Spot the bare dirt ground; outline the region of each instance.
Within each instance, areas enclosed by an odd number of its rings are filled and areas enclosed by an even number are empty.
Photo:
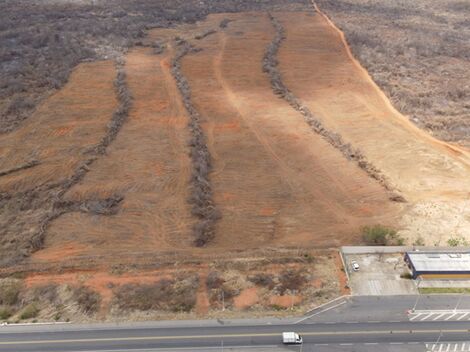
[[[286,29],[287,38],[279,53],[280,68],[287,86],[322,120],[326,127],[339,133],[345,140],[361,150],[370,162],[375,165],[404,196],[408,201],[408,212],[414,215],[404,218],[402,234],[409,240],[415,240],[419,235],[426,243],[433,244],[442,239],[441,245],[451,236],[468,236],[469,220],[464,209],[468,202],[470,181],[470,156],[468,151],[435,139],[416,127],[406,118],[394,109],[385,96],[372,81],[365,70],[355,61],[345,46],[340,34],[326,18],[318,14],[313,17],[307,14],[285,14],[277,16]],[[427,218],[426,211],[438,207],[438,220],[441,226],[437,227],[423,221],[423,217]],[[457,222],[463,225],[458,229],[448,230]]]
[[[317,0],[317,3],[345,33],[355,55],[371,74],[374,79],[390,98],[395,107],[419,126],[440,139],[459,143],[467,147],[470,146],[470,59],[470,3],[465,0],[419,0],[411,2],[405,1],[367,0]]]
[[[170,73],[169,54],[155,56],[149,48],[135,49],[127,55],[125,68],[129,87],[134,99],[134,106],[127,121],[116,139],[108,149],[106,155],[93,164],[83,181],[70,189],[65,196],[65,200],[80,201],[97,195],[101,198],[107,198],[115,194],[125,197],[116,216],[97,218],[95,214],[71,213],[63,216],[50,226],[45,245],[46,249],[38,252],[32,258],[49,261],[61,254],[64,246],[71,245],[84,250],[67,255],[67,260],[73,260],[74,255],[102,256],[113,256],[125,253],[128,261],[134,253],[161,251],[189,246],[188,225],[192,222],[189,206],[186,201],[188,195],[189,163],[186,146],[187,135],[185,131],[187,122],[187,116]]]
[[[330,146],[320,137],[312,133],[299,114],[286,103],[272,94],[268,77],[259,68],[266,47],[272,39],[272,25],[265,13],[253,13],[228,17],[233,20],[226,29],[194,44],[203,50],[187,57],[183,62],[183,69],[193,90],[192,98],[196,108],[204,118],[204,126],[208,135],[210,149],[214,159],[214,169],[212,179],[216,202],[222,211],[222,218],[219,222],[217,235],[212,247],[235,248],[242,246],[256,247],[262,244],[293,245],[323,247],[333,246],[358,239],[351,235],[351,229],[373,222],[386,222],[394,215],[395,210],[382,187]],[[215,25],[223,19],[224,15],[213,15],[207,20]]]
[[[125,55],[123,67],[117,65],[123,85],[114,84],[117,68],[109,60],[78,65],[66,86],[50,98],[17,130],[0,138],[0,203],[5,211],[2,250],[9,255],[9,264],[0,268],[1,275],[20,277],[0,280],[0,288],[9,286],[10,297],[0,296],[0,309],[7,309],[13,321],[22,317],[22,301],[39,306],[38,319],[132,319],[207,316],[239,316],[245,314],[284,314],[292,309],[302,310],[348,291],[334,247],[361,242],[360,227],[367,225],[397,225],[410,243],[420,238],[430,245],[457,235],[469,237],[470,220],[465,214],[470,183],[470,152],[431,137],[394,109],[385,96],[351,54],[340,32],[321,14],[308,7],[302,12],[247,12],[209,15],[205,21],[149,31],[148,37]],[[28,234],[36,232],[42,204],[19,210],[12,206],[26,191],[68,178],[109,130],[117,111],[125,111],[129,110],[110,143],[57,198],[52,194],[48,207],[68,205],[68,211],[48,220],[43,228],[44,240],[29,257]],[[364,156],[408,202],[393,201],[389,190],[343,151],[311,128],[302,114],[273,89],[271,77],[262,69],[266,53],[279,33],[275,20],[284,28],[276,65],[288,90],[330,131]],[[188,199],[194,182],[208,183],[221,218],[216,221],[214,237],[203,247],[195,248],[191,230],[197,219]],[[195,117],[201,127],[196,142],[208,149],[207,180],[198,179],[197,153],[206,151],[195,148],[194,126],[188,125]],[[111,202],[112,212],[87,211],[96,204],[89,200]],[[122,87],[132,96],[123,108]],[[8,237],[18,226],[17,237]],[[428,221],[438,214],[440,222]],[[37,300],[47,294],[48,302]],[[33,205],[41,198],[32,196]]]
[[[113,83],[116,73],[113,62],[107,61],[83,64],[76,68],[66,87],[49,98],[25,124],[23,128],[0,138],[0,169],[4,174],[0,177],[1,209],[1,243],[0,250],[2,262],[18,261],[28,254],[29,242],[33,234],[40,230],[42,218],[49,212],[60,185],[73,176],[78,165],[88,158],[87,151],[97,145],[106,131],[106,127],[117,104]],[[30,167],[21,168],[22,164]]]

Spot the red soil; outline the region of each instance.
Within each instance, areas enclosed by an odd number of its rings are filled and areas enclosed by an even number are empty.
[[[282,296],[274,296],[270,297],[269,302],[269,304],[273,306],[277,306],[285,308],[289,308],[299,304],[302,302],[302,297],[297,295],[284,295]]]
[[[258,303],[259,299],[258,294],[258,288],[256,287],[252,287],[244,290],[240,293],[240,295],[234,298],[234,305],[236,309],[242,309],[240,310],[246,309]]]
[[[108,148],[107,153],[93,164],[82,182],[71,189],[66,195],[67,200],[83,200],[98,195],[104,198],[117,194],[125,197],[117,216],[101,217],[79,213],[71,213],[63,216],[51,224],[46,241],[46,251],[59,253],[66,244],[75,241],[83,248],[88,248],[86,255],[114,256],[125,254],[126,258],[122,258],[118,260],[129,260],[134,255],[189,246],[188,227],[192,221],[186,200],[189,176],[189,163],[186,146],[187,135],[185,126],[187,119],[168,66],[169,56],[153,55],[149,50],[139,49],[127,55],[125,68],[127,73],[128,84],[134,98],[134,103],[129,118],[125,123],[114,142]],[[40,250],[33,258],[37,259],[47,259]],[[67,253],[66,260],[73,260],[74,253]]]
[[[470,186],[470,155],[467,151],[435,139],[415,126],[405,117],[395,110],[381,90],[377,87],[368,74],[352,56],[341,32],[327,19],[320,14],[312,15],[304,13],[280,13],[275,16],[281,21],[286,30],[288,39],[283,44],[279,53],[280,67],[286,84],[328,128],[342,135],[345,140],[361,150],[370,162],[380,169],[404,194],[410,202],[435,197],[449,198],[450,193],[460,198],[465,196]]]
[[[184,57],[183,70],[192,88],[192,100],[204,119],[204,128],[208,136],[210,151],[214,158],[214,171],[211,178],[215,195],[215,200],[222,213],[213,247],[235,248],[254,247],[268,244],[325,247],[357,242],[357,237],[351,235],[362,225],[387,221],[392,218],[397,209],[389,202],[384,190],[353,163],[348,161],[336,150],[308,128],[301,115],[273,94],[267,75],[261,69],[262,56],[273,35],[272,25],[264,13],[230,15],[234,20],[226,30],[194,43],[203,51]],[[208,22],[217,22],[225,16],[211,16]],[[238,126],[231,130],[225,126]]]
[[[84,152],[98,143],[105,133],[107,125],[117,105],[113,84],[116,74],[113,63],[108,61],[80,64],[74,71],[65,87],[47,100],[41,105],[31,118],[26,121],[20,129],[12,133],[0,137],[0,170],[7,170],[26,163],[32,160],[37,160],[40,164],[32,168],[21,170],[0,178],[0,192],[25,191],[46,183],[58,182],[72,175],[75,169],[81,162],[89,157]]]

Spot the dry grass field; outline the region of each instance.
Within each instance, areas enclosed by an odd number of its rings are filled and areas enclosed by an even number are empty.
[[[120,46],[115,59],[79,63],[63,87],[43,101],[10,132],[0,135],[0,320],[131,319],[208,316],[221,317],[221,294],[225,297],[229,315],[260,314],[284,314],[291,309],[303,310],[347,291],[336,248],[343,244],[363,244],[361,228],[378,224],[396,228],[407,243],[445,244],[450,238],[470,238],[470,222],[464,210],[469,202],[470,154],[465,149],[434,138],[399,113],[351,53],[341,33],[327,17],[307,3],[226,1],[218,7],[200,10],[201,21],[190,18],[183,23],[166,23],[150,30],[131,47]],[[178,21],[187,8],[183,6]]]

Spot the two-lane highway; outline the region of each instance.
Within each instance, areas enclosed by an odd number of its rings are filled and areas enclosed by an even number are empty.
[[[406,321],[393,323],[350,323],[322,324],[324,323],[239,326],[218,326],[167,328],[162,327],[94,329],[79,328],[75,330],[68,328],[61,331],[51,331],[23,332],[16,330],[2,329],[0,335],[0,351],[4,352],[73,351],[126,351],[189,348],[207,348],[221,346],[275,346],[280,345],[281,331],[296,331],[303,335],[305,345],[338,343],[337,344],[405,343],[414,342],[422,343],[439,340],[446,341],[470,341],[470,322],[425,322],[415,323]]]
[[[310,312],[306,316],[288,319],[268,318],[255,320],[177,321],[117,324],[92,324],[22,325],[0,326],[0,352],[66,352],[155,351],[235,351],[248,351],[253,349],[264,352],[287,350],[298,351],[299,347],[284,348],[281,344],[281,332],[286,331],[296,331],[304,336],[303,352],[358,351],[368,352],[387,351],[426,351],[426,345],[438,348],[464,351],[470,344],[470,320],[464,319],[456,308],[460,308],[466,311],[470,310],[470,296],[443,296],[423,296],[418,299],[414,296],[381,296],[345,297],[331,302]],[[420,318],[422,312],[426,312],[423,319]],[[453,312],[446,315],[441,312]],[[229,347],[240,347],[235,350]]]

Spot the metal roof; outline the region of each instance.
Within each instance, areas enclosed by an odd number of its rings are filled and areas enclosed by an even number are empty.
[[[411,252],[407,252],[407,254],[414,267],[417,272],[470,272],[470,252],[432,252],[428,251],[424,252],[415,251]]]

